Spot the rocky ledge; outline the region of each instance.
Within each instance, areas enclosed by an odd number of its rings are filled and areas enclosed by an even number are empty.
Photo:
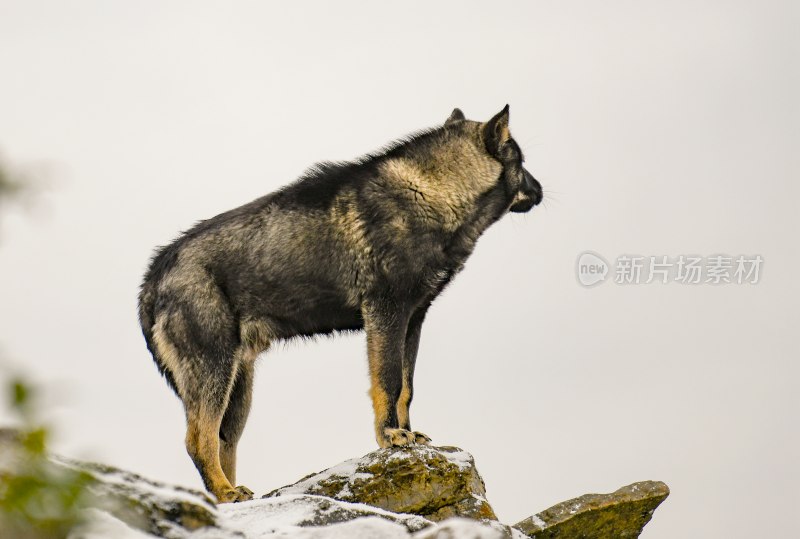
[[[217,505],[206,493],[160,483],[116,468],[53,457],[49,460],[54,468],[76,471],[89,478],[87,486],[90,495],[83,511],[84,519],[68,534],[72,539],[110,537],[123,539],[157,537],[176,539],[236,538],[241,539],[282,538],[377,537],[427,539],[462,538],[553,538],[610,539],[638,537],[657,507],[670,493],[665,483],[648,481],[630,485],[610,494],[588,494],[554,506],[511,526],[499,522],[487,499],[484,484],[469,453],[454,447],[413,446],[406,448],[381,449],[314,474],[250,502]],[[15,459],[0,459],[0,479],[13,476],[13,469],[2,467]]]

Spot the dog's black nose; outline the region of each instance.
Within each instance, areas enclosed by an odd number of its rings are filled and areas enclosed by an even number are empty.
[[[534,205],[539,204],[543,198],[543,193],[541,184],[526,170],[524,170],[524,177],[522,191],[531,198]]]

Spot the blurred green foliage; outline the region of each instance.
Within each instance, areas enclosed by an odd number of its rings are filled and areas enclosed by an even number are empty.
[[[47,539],[64,538],[81,520],[81,509],[88,494],[87,488],[92,476],[55,463],[48,458],[47,449],[49,430],[38,420],[36,390],[31,384],[20,378],[14,378],[7,385],[7,403],[18,424],[18,428],[0,428],[0,539]],[[24,190],[24,182],[9,172],[9,168],[0,161],[0,210],[8,198],[14,198]]]
[[[8,385],[8,393],[11,410],[20,421],[20,427],[16,429],[3,429],[0,433],[0,537],[34,539],[64,538],[81,520],[81,510],[88,494],[87,487],[92,479],[88,474],[61,466],[48,459],[47,448],[49,430],[37,423],[35,409],[35,393],[31,385],[19,379],[14,379]]]
[[[23,182],[12,173],[7,165],[5,165],[0,159],[0,204],[2,204],[5,199],[9,198],[18,193],[23,189]]]

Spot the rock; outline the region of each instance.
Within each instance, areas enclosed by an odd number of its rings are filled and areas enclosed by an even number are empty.
[[[273,491],[263,498],[241,503],[217,505],[206,493],[145,479],[136,474],[108,466],[65,459],[40,452],[34,457],[26,457],[19,436],[0,429],[0,493],[10,480],[28,477],[45,486],[46,495],[36,500],[52,506],[52,493],[80,484],[80,519],[62,519],[59,536],[74,539],[97,539],[109,537],[120,539],[266,539],[271,538],[314,539],[387,537],[397,539],[519,539],[532,538],[593,539],[637,537],[659,503],[670,493],[664,483],[648,482],[634,484],[607,495],[590,494],[557,505],[511,527],[498,522],[485,497],[485,488],[471,455],[457,448],[420,446],[380,450],[306,477],[295,484]],[[42,534],[34,521],[4,520],[4,504],[0,503],[0,536],[52,539],[53,533]],[[73,478],[59,487],[58,481],[64,477]]]
[[[334,467],[306,477],[292,485],[283,487],[267,494],[265,498],[294,494],[314,494],[348,502],[361,503],[395,512],[420,515],[431,521],[439,521],[452,517],[464,517],[477,520],[496,521],[496,515],[485,497],[485,487],[470,454],[458,448],[416,445],[405,447],[380,449],[360,458],[346,461]]]
[[[215,503],[206,493],[178,486],[169,485],[144,478],[136,474],[106,465],[77,461],[56,457],[50,457],[55,464],[81,471],[90,475],[93,480],[88,487],[94,507],[107,512],[128,525],[158,536],[173,535],[181,535],[181,531],[190,531],[218,524]]]
[[[79,470],[90,475],[91,506],[86,513],[89,519],[71,534],[69,538],[100,537],[164,537],[172,539],[249,539],[273,537],[321,538],[332,537],[395,537],[399,539],[442,539],[460,537],[479,539],[511,538],[510,528],[494,522],[492,527],[461,519],[449,519],[440,525],[419,515],[394,512],[361,503],[353,503],[319,495],[283,493],[277,496],[240,503],[215,505],[212,499],[202,492],[152,481],[135,474],[109,466],[51,457],[53,465]],[[446,454],[450,457],[431,457],[426,462],[444,466],[466,467],[471,458],[465,453],[454,450]]]
[[[606,539],[634,538],[640,535],[644,526],[649,522],[655,510],[670,493],[666,484],[655,481],[646,481],[629,485],[609,494],[588,494],[558,504],[518,523],[514,527],[520,530],[532,539],[557,538]]]
[[[398,514],[360,504],[354,504],[314,495],[287,495],[218,506],[215,512],[216,524],[191,531],[177,527],[157,533],[144,534],[130,528],[110,513],[93,508],[89,510],[90,520],[72,534],[69,539],[80,539],[114,537],[121,539],[149,539],[155,537],[166,537],[170,539],[286,539],[330,539],[346,537],[350,539],[364,539],[376,537],[399,539],[449,539],[464,537],[472,539],[508,539],[513,537],[504,526],[490,527],[473,520],[451,519],[438,524],[414,515]],[[525,539],[521,532],[519,536],[513,539]]]
[[[486,524],[480,524],[473,520],[466,519],[457,517],[448,519],[435,526],[413,535],[413,539],[526,539],[526,536],[520,532],[507,526],[502,525],[497,522]]]
[[[260,527],[262,532],[273,530],[277,527],[289,525],[293,527],[319,527],[342,523],[365,518],[378,518],[402,526],[406,532],[415,532],[432,526],[433,522],[416,515],[400,514],[361,504],[348,503],[322,496],[303,494],[260,499],[242,503],[219,505],[225,527],[253,532]]]

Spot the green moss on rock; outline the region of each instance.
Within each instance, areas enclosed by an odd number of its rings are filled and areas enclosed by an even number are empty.
[[[669,489],[665,483],[654,481],[646,481],[629,485],[609,494],[588,494],[558,504],[518,523],[513,526],[533,539],[557,538],[570,539],[617,539],[638,537],[644,527],[651,519],[654,511],[669,494]]]
[[[306,477],[294,484],[275,490],[264,497],[270,497],[288,494],[310,494],[321,495],[348,502],[363,503],[395,512],[420,515],[430,520],[437,521],[454,516],[483,520],[496,520],[496,515],[486,499],[484,482],[476,470],[473,457],[461,449],[452,447],[410,446],[408,447],[380,449],[361,458],[347,461],[337,466]]]

